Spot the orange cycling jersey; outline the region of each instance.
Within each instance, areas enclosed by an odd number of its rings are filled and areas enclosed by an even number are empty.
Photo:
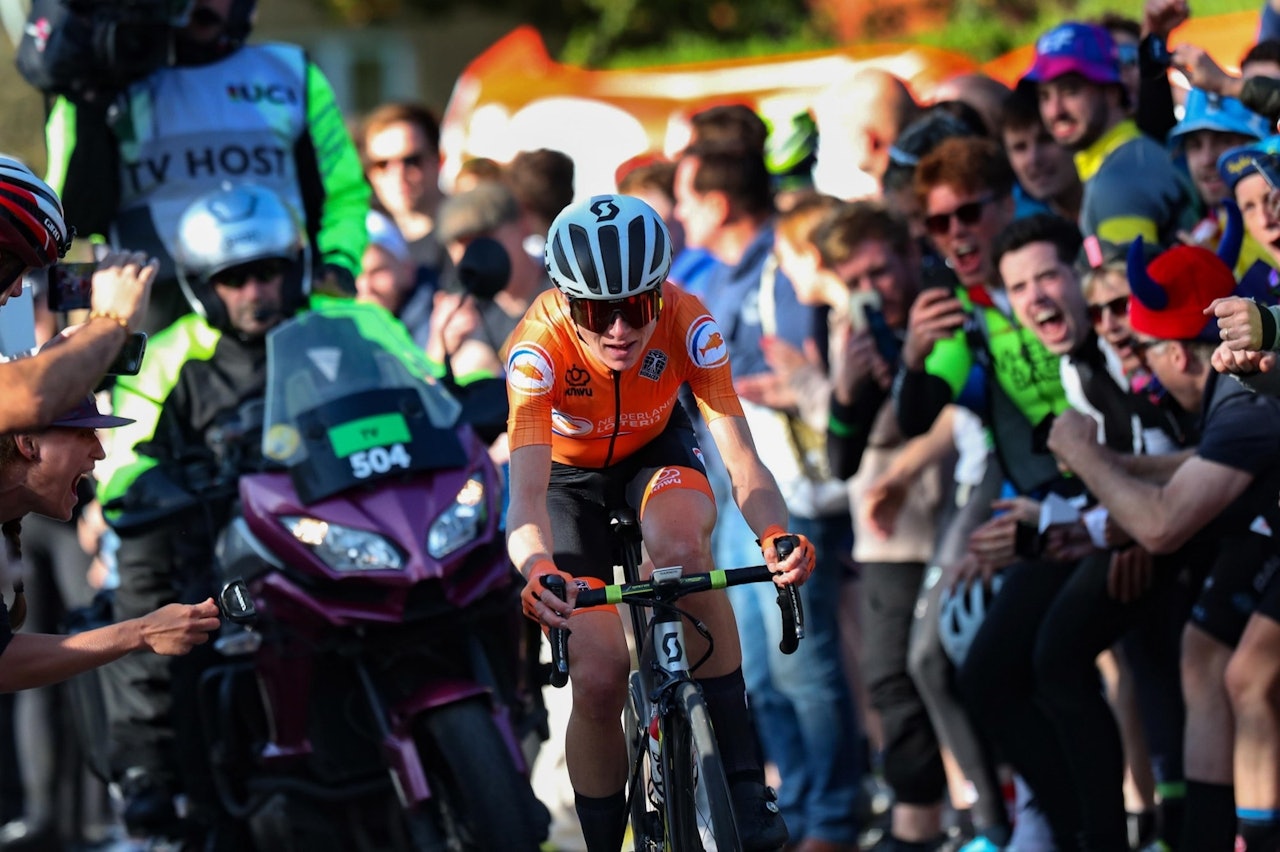
[[[528,445],[551,444],[553,461],[584,468],[603,468],[628,456],[659,435],[670,419],[680,385],[688,381],[706,422],[728,415],[742,415],[741,404],[733,388],[726,342],[716,323],[700,300],[668,282],[663,287],[663,306],[643,356],[628,370],[620,374],[600,364],[581,341],[564,297],[555,289],[543,293],[532,305],[512,335],[507,363],[507,382],[510,405],[508,432],[511,450]]]

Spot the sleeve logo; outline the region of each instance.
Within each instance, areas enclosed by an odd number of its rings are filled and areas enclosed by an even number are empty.
[[[523,342],[513,348],[507,361],[507,378],[508,386],[518,392],[528,395],[539,395],[548,393],[554,384],[554,375],[550,358],[545,349],[535,343]]]
[[[689,357],[695,365],[704,368],[711,368],[719,366],[728,360],[728,348],[718,325],[712,317],[704,314],[696,319],[690,326],[686,340]]]

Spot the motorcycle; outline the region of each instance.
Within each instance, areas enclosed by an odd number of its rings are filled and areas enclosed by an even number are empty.
[[[506,396],[500,380],[456,394],[444,383],[426,380],[426,360],[388,313],[357,303],[335,303],[287,320],[268,334],[266,396],[220,427],[216,441],[222,473],[196,485],[197,477],[183,476],[183,489],[203,498],[230,487],[235,506],[217,538],[215,591],[226,619],[194,692],[208,771],[191,803],[206,837],[199,844],[214,849],[536,850],[547,835],[550,817],[529,786],[529,769],[536,746],[547,734],[537,627],[520,615],[520,577],[509,561],[499,524],[503,487],[482,435],[494,432]],[[260,462],[245,464],[243,446],[260,436]]]

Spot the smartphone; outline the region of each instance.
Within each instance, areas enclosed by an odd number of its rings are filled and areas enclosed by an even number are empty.
[[[123,348],[106,371],[106,375],[137,375],[140,369],[146,346],[147,336],[144,332],[135,332],[130,335]]]
[[[896,365],[901,352],[901,340],[888,325],[882,311],[877,307],[866,306],[865,311],[865,318],[866,324],[875,342],[877,350],[882,358],[891,365]]]
[[[1272,190],[1280,189],[1280,170],[1277,169],[1275,157],[1267,155],[1262,156],[1255,156],[1251,158],[1251,163],[1256,170],[1258,174],[1262,176]]]
[[[1035,559],[1041,556],[1044,544],[1044,539],[1036,525],[1022,521],[1018,521],[1015,530],[1015,542],[1014,549],[1016,555],[1024,559]]]
[[[868,310],[879,310],[882,303],[880,294],[872,290],[854,290],[849,293],[848,314],[852,329],[855,334],[860,334],[869,330],[867,315]]]
[[[931,253],[925,256],[922,262],[920,274],[920,290],[942,289],[953,292],[960,288],[959,280],[953,270],[949,268],[943,260]]]
[[[53,312],[63,312],[89,309],[91,305],[92,287],[92,278],[97,268],[96,262],[57,263],[48,270],[48,285],[47,298],[49,310]]]

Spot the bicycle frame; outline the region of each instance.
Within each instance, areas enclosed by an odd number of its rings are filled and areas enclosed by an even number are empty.
[[[685,595],[751,582],[771,582],[773,575],[765,565],[684,576],[681,567],[656,568],[648,580],[640,580],[642,542],[638,524],[630,513],[616,512],[610,522],[621,538],[624,584],[578,591],[577,607],[624,603],[630,607],[638,662],[632,673],[627,712],[627,737],[631,763],[628,805],[637,851],[660,848],[675,851],[704,849],[699,827],[700,817],[720,851],[741,848],[723,769],[700,688],[692,673],[701,662],[690,665],[682,613],[674,604]],[[792,587],[779,588],[778,602],[783,619],[782,651],[792,653],[803,636],[803,614],[797,591]],[[566,631],[551,630],[553,685],[562,686],[568,674]],[[659,740],[656,768],[649,752],[649,724],[655,711],[658,718]],[[656,769],[666,790],[638,790],[648,758],[651,781]],[[543,577],[544,583],[564,598],[564,585],[546,582],[559,577]],[[785,558],[794,542],[779,541],[780,557]],[[648,617],[640,608],[653,610]]]

